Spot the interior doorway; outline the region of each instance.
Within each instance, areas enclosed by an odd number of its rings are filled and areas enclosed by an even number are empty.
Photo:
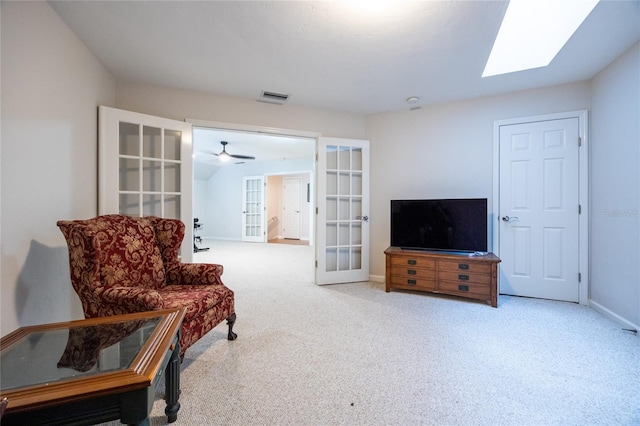
[[[313,239],[315,226],[313,213],[312,174],[307,172],[300,173],[276,174],[266,176],[267,241],[271,243],[304,245],[313,245]]]
[[[315,202],[313,195],[316,143],[318,135],[304,132],[262,128],[251,126],[193,120],[187,120],[193,124],[194,170],[194,215],[203,225],[199,235],[205,239],[240,240],[247,225],[246,218],[247,204],[243,197],[242,181],[247,176],[264,177],[264,199],[260,238],[253,241],[267,242],[269,230],[284,220],[281,212],[266,211],[273,206],[280,207],[281,188],[274,193],[272,183],[276,176],[299,176],[301,183],[301,192],[304,196],[301,207],[300,242],[308,244],[313,240],[314,230],[311,220],[312,206]],[[232,155],[231,161],[223,162],[220,158],[223,150]]]

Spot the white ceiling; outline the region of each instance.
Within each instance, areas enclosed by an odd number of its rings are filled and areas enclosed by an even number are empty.
[[[118,80],[186,89],[258,100],[263,90],[291,95],[287,103],[361,114],[371,114],[589,79],[640,39],[640,1],[601,1],[591,14],[548,67],[486,78],[481,75],[508,3],[504,1],[386,1],[388,8],[375,11],[355,7],[382,3],[381,1],[50,1],[52,7],[113,75]],[[261,146],[243,146],[228,134],[210,135],[218,153],[220,140],[229,140],[228,152],[260,157],[266,142],[261,140]],[[405,101],[411,95],[421,99],[411,106]]]
[[[508,3],[503,1],[385,1],[390,6],[375,13],[356,7],[381,1],[341,1],[50,1],[53,8],[116,78],[122,80],[256,99],[263,90],[291,94],[288,103],[365,114],[409,108],[405,100],[410,96],[421,97],[418,106],[589,79],[640,38],[640,1],[601,1],[549,67],[482,79],[481,75]]]
[[[250,163],[261,161],[285,161],[296,158],[311,157],[315,156],[315,139],[273,135],[258,133],[234,131],[199,127],[193,128],[194,173],[196,179],[207,180],[221,167],[230,165]],[[254,156],[256,160],[248,160],[234,159],[228,162],[223,162],[215,154],[219,154],[222,150],[221,140],[228,142],[226,150],[229,154]]]

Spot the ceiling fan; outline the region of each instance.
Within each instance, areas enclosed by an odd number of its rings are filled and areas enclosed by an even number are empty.
[[[229,154],[226,150],[226,145],[229,143],[226,141],[222,141],[220,142],[223,147],[223,148],[222,152],[218,154],[213,154],[220,158],[220,160],[224,161],[228,161],[232,159],[254,160],[256,158],[253,156],[239,155],[233,154]]]

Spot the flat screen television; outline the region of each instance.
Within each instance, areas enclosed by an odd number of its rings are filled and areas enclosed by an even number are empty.
[[[391,200],[391,246],[408,249],[462,252],[487,252],[488,240],[488,215],[486,198],[475,198],[473,199],[434,199],[412,200]]]

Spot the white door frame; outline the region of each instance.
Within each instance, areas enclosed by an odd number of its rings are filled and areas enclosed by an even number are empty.
[[[579,270],[581,277],[579,284],[579,303],[587,306],[589,299],[589,176],[588,110],[580,110],[561,113],[494,121],[493,138],[493,211],[492,219],[493,225],[493,252],[500,257],[500,189],[500,136],[500,127],[510,125],[570,118],[579,118],[579,136],[581,140],[581,146],[579,153],[578,177],[579,181],[579,202],[581,210],[578,221],[578,244]]]

